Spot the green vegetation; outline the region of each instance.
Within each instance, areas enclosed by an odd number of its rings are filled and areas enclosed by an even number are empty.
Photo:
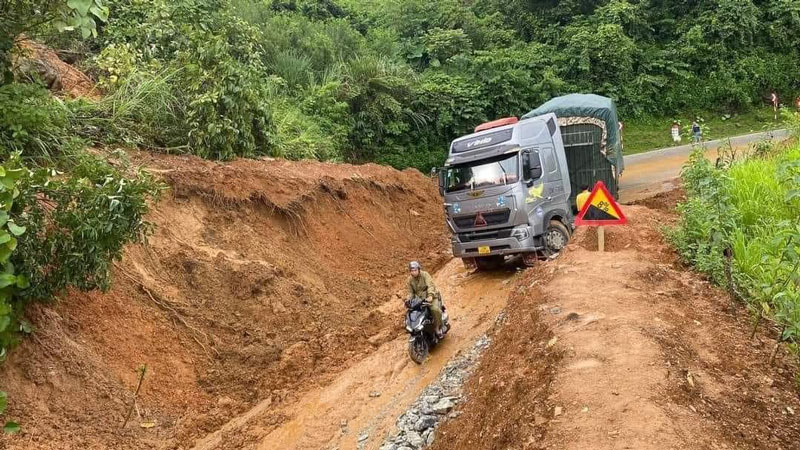
[[[633,154],[655,149],[681,145],[691,144],[691,124],[694,117],[702,118],[703,140],[711,140],[777,129],[786,126],[784,119],[780,116],[775,121],[772,108],[755,108],[746,112],[733,115],[724,115],[710,111],[698,112],[696,116],[688,115],[682,115],[676,118],[652,118],[634,119],[625,123],[624,138],[624,154]],[[673,121],[679,122],[682,139],[679,143],[673,142],[670,131]]]
[[[0,363],[23,335],[33,333],[33,327],[25,318],[26,307],[30,302],[51,300],[69,287],[85,290],[108,288],[111,262],[121,257],[124,244],[143,240],[151,227],[143,220],[149,202],[157,196],[161,188],[150,176],[127,165],[126,159],[87,150],[86,137],[106,123],[108,130],[124,130],[123,136],[146,136],[136,121],[149,111],[141,106],[155,107],[153,91],[137,86],[132,94],[124,89],[89,107],[85,103],[59,100],[38,83],[24,84],[14,80],[11,51],[19,37],[12,33],[31,32],[42,26],[71,31],[85,37],[98,36],[99,23],[107,17],[108,11],[100,0],[62,2],[5,1],[0,19],[4,29],[0,37],[0,71],[4,75],[0,87]],[[8,400],[5,392],[0,391],[0,416],[5,414]],[[2,429],[9,433],[18,431],[20,426],[9,420]],[[23,81],[37,74],[17,74]],[[150,76],[142,85],[151,86],[154,82]],[[83,115],[87,108],[93,114]]]
[[[632,152],[669,144],[669,123],[683,111],[702,111],[711,137],[752,129],[761,112],[748,113],[774,90],[784,99],[793,99],[800,90],[797,62],[800,51],[800,0],[713,0],[694,2],[603,0],[537,1],[478,0],[474,2],[409,0],[175,0],[77,0],[66,5],[83,5],[69,24],[88,24],[80,31],[53,32],[65,24],[12,29],[10,37],[22,30],[58,48],[67,49],[112,100],[80,106],[79,116],[90,125],[80,134],[98,143],[114,142],[222,159],[263,155],[343,161],[374,161],[426,170],[442,161],[449,141],[484,121],[510,115],[521,115],[555,95],[571,92],[593,92],[614,98],[627,125],[626,148]],[[49,6],[55,17],[71,17],[68,6]],[[38,2],[15,0],[12,4],[34,5]],[[734,118],[729,121],[716,120],[726,114]]]
[[[775,322],[782,328],[779,340],[787,343],[796,355],[800,354],[800,221],[800,146],[777,150],[770,144],[754,145],[749,153],[737,155],[732,152],[724,152],[716,165],[705,158],[701,149],[694,152],[681,177],[689,199],[677,208],[681,214],[680,224],[671,233],[671,238],[683,258],[720,285],[729,287],[737,298],[744,302],[753,314],[755,328],[765,318]],[[731,255],[730,265],[726,263],[726,252]],[[800,120],[796,115],[794,123]]]

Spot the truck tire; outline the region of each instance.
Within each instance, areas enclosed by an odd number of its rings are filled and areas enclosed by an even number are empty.
[[[489,271],[497,269],[504,261],[504,256],[499,256],[478,257],[474,259],[479,270],[485,271]]]
[[[550,221],[543,236],[544,246],[543,252],[545,257],[551,258],[559,254],[566,246],[569,242],[570,238],[570,232],[564,224],[558,220],[555,219]]]

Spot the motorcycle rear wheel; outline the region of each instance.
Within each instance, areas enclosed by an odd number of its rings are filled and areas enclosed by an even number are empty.
[[[414,362],[418,364],[422,364],[426,358],[429,352],[428,342],[423,338],[419,338],[409,342],[408,347],[408,351],[409,355]]]

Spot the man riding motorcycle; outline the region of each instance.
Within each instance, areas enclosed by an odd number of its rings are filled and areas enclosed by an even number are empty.
[[[408,301],[416,297],[426,300],[430,305],[430,310],[434,320],[434,325],[436,329],[437,338],[441,340],[443,336],[442,325],[442,306],[441,295],[436,286],[430,274],[422,269],[420,264],[416,261],[409,262],[409,269],[411,273],[407,283],[408,291]]]

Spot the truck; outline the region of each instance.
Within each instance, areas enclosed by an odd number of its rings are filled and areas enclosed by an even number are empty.
[[[508,117],[478,125],[472,133],[453,140],[444,166],[439,172],[439,193],[443,195],[446,221],[451,233],[451,243],[454,256],[462,259],[466,265],[488,270],[498,267],[507,257],[520,255],[525,265],[532,265],[541,257],[556,257],[569,242],[574,229],[575,197],[581,185],[592,186],[596,180],[603,180],[616,198],[622,161],[616,110],[611,99],[590,94],[573,94],[552,100],[520,118]]]

